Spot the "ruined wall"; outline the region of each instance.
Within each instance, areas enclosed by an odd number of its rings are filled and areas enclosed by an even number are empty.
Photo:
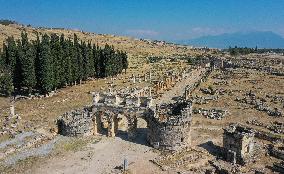
[[[190,145],[190,135],[191,119],[192,113],[191,109],[191,105],[186,105],[185,107],[179,108],[178,114],[174,113],[176,108],[172,108],[171,112],[163,112],[155,110],[151,110],[149,114],[146,119],[148,124],[149,129],[147,138],[149,143],[155,148],[162,150],[168,150],[175,151],[181,149]]]
[[[242,164],[246,163],[253,154],[254,146],[254,132],[252,132],[252,130],[238,126],[239,125],[230,125],[228,128],[224,129],[223,143],[224,149],[224,153],[225,157],[229,162]]]
[[[85,108],[82,110],[74,110],[66,113],[59,117],[57,121],[58,129],[58,133],[65,136],[85,136],[92,135],[93,133],[93,124],[92,117],[89,111],[89,108]]]
[[[270,150],[271,155],[277,158],[284,160],[284,147],[272,147]]]

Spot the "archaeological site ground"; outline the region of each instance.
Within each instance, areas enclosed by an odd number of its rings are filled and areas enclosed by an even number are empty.
[[[284,173],[284,53],[274,53],[270,52],[241,55],[230,55],[228,52],[209,48],[199,48],[163,42],[111,35],[105,35],[65,29],[37,28],[15,24],[5,25],[0,25],[0,49],[8,36],[12,36],[16,39],[20,38],[22,30],[26,32],[31,40],[36,40],[36,32],[49,35],[55,33],[59,35],[64,34],[66,38],[72,37],[75,33],[81,41],[91,42],[103,47],[107,44],[127,53],[128,59],[128,68],[117,75],[100,78],[89,78],[72,86],[68,85],[45,94],[17,95],[12,97],[0,96],[0,173],[26,173],[30,174],[71,173],[118,173],[140,174],[159,173],[163,174],[180,173],[202,173],[206,174],[223,173],[254,173],[258,174],[275,173]]]

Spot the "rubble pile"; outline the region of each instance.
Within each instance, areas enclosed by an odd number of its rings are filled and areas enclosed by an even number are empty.
[[[207,109],[199,108],[195,108],[193,111],[193,113],[198,114],[200,114],[206,117],[207,118],[219,120],[223,119],[228,113],[228,111],[226,110],[218,109],[212,108],[214,109]]]
[[[273,122],[269,127],[268,125],[268,129],[274,132],[279,134],[283,134],[284,132],[284,123],[282,122],[278,122],[277,121]]]
[[[245,97],[241,98],[237,97],[236,100],[236,101],[254,106],[254,108],[260,111],[266,112],[269,116],[272,116],[279,117],[283,116],[283,111],[281,109],[274,107],[269,107],[267,103],[267,100],[263,98],[257,97],[256,98],[256,94],[255,94],[250,91],[250,92],[245,95]]]
[[[198,104],[206,104],[210,102],[208,101],[215,101],[219,99],[220,98],[216,95],[212,96],[200,96],[194,95],[196,96],[193,96],[189,99],[191,99],[193,103]]]

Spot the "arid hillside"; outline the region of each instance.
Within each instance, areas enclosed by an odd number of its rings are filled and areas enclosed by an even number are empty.
[[[163,56],[179,54],[186,54],[199,53],[194,51],[189,47],[172,44],[168,44],[164,42],[156,41],[152,41],[132,38],[130,37],[120,36],[101,34],[92,33],[75,30],[60,29],[42,28],[37,28],[29,27],[13,24],[6,26],[0,24],[0,44],[1,48],[4,40],[9,36],[14,36],[15,38],[19,38],[22,30],[28,33],[30,39],[35,39],[36,35],[34,34],[37,32],[40,34],[45,34],[43,33],[52,34],[50,33],[64,34],[66,38],[70,37],[72,38],[74,34],[78,34],[77,35],[81,40],[90,41],[93,43],[97,43],[101,46],[108,44],[113,45],[117,49],[125,51],[129,54],[133,55],[148,56],[152,55],[157,56]]]

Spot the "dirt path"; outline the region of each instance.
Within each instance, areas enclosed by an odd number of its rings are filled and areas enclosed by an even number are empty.
[[[51,159],[41,166],[26,172],[28,173],[57,174],[61,174],[65,173],[72,174],[77,174],[81,173],[92,174],[96,173],[100,174],[109,173],[115,173],[119,171],[114,168],[121,166],[124,159],[128,159],[129,167],[132,173],[146,174],[153,173],[159,173],[160,169],[148,160],[154,159],[158,154],[154,153],[151,147],[141,144],[130,142],[121,137],[109,138],[104,137],[101,141],[95,144],[90,144],[85,150],[69,154],[63,157],[59,158]]]
[[[174,97],[183,96],[184,90],[187,85],[192,84],[198,81],[201,77],[201,72],[205,69],[194,69],[191,74],[187,77],[183,79],[174,86],[171,90],[167,91],[164,92],[162,96],[155,101],[153,102],[156,104],[169,103],[173,102],[172,98]]]

